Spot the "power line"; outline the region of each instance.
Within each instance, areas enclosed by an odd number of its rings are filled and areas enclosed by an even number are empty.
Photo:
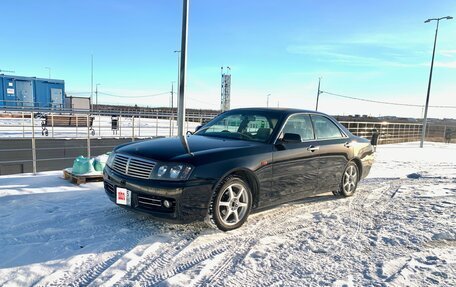
[[[127,98],[138,98],[151,97],[163,95],[171,93],[169,91],[155,94],[147,95],[136,96],[132,96],[118,95],[109,93],[101,92],[100,91],[97,93],[112,97]]]
[[[188,97],[188,98],[198,102],[203,103],[208,105],[212,105],[214,103],[211,103],[204,101],[198,99],[193,97]]]
[[[421,108],[425,106],[421,105],[413,104],[400,103],[383,101],[370,100],[366,99],[348,96],[333,93],[324,91],[320,92],[323,93],[338,97],[356,100],[367,102],[382,104],[393,105],[400,106],[419,107]],[[456,106],[449,106],[440,105],[436,106],[430,106],[428,107],[437,108],[443,108],[456,109]]]
[[[158,96],[162,95],[169,94],[169,92],[165,92],[154,94],[148,95],[132,96],[128,96],[115,94],[98,91],[99,94],[101,94],[112,97],[127,98],[132,98],[151,97]],[[67,92],[67,93],[72,95],[83,94],[89,94],[92,92]]]
[[[90,92],[69,92],[67,91],[66,93],[71,95],[84,94],[90,94]]]

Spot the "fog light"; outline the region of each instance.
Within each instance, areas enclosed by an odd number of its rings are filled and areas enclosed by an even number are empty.
[[[171,207],[171,203],[167,200],[165,200],[164,199],[163,204],[166,208],[170,208]]]

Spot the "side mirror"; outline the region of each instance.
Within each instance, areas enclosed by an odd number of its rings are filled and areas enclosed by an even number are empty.
[[[289,133],[285,133],[282,139],[283,142],[292,143],[301,143],[301,136],[299,134]]]

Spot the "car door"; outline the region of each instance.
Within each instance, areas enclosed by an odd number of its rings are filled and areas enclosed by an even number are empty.
[[[315,192],[318,185],[318,172],[319,166],[318,155],[319,157],[318,143],[315,139],[313,128],[309,114],[296,114],[289,117],[283,128],[278,140],[274,146],[272,167],[273,181],[272,191],[269,200],[273,203],[279,203],[304,197]],[[286,140],[287,135],[299,135],[298,140],[291,142]]]
[[[319,184],[314,193],[328,192],[338,188],[345,167],[350,157],[350,138],[345,135],[332,119],[326,116],[320,115],[312,115],[311,117],[315,132],[315,136],[319,143]]]

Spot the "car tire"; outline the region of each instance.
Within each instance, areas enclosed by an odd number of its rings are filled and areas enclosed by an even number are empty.
[[[215,226],[222,231],[228,231],[236,229],[243,225],[250,213],[252,206],[252,193],[250,188],[244,179],[234,176],[228,176],[216,188],[210,204],[209,215],[210,224]]]
[[[359,179],[359,171],[358,167],[355,162],[350,161],[346,166],[342,175],[341,182],[338,190],[332,193],[337,196],[341,195],[345,197],[347,197],[351,196],[355,193]]]

